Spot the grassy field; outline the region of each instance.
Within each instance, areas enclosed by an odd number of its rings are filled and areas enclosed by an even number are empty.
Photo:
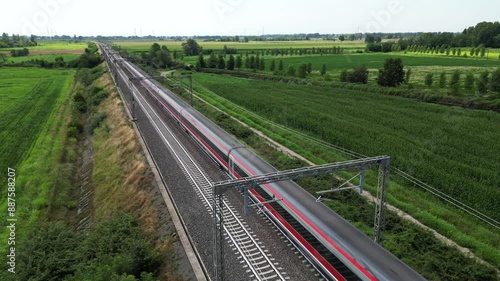
[[[278,84],[273,82],[251,80],[204,74],[196,74],[194,80],[221,96],[275,122],[366,155],[388,154],[392,156],[394,165],[427,182],[468,204],[483,211],[498,220],[498,185],[500,181],[498,173],[500,159],[498,143],[492,142],[500,132],[500,118],[497,113],[467,110],[421,103],[405,99],[344,90],[328,90],[311,86]],[[393,182],[390,191],[391,203],[410,213],[415,217],[460,244],[471,248],[482,257],[499,266],[498,252],[500,237],[494,230],[447,206],[428,193]],[[344,156],[282,131],[271,125],[266,125],[232,107],[233,115],[240,115],[243,120],[264,129],[277,140],[318,163],[345,160]],[[209,99],[218,100],[212,94]]]
[[[318,80],[324,79],[318,74],[323,64],[327,65],[327,73],[331,76],[334,81],[338,81],[341,71],[351,69],[357,66],[363,65],[367,66],[369,73],[369,83],[375,85],[378,74],[378,70],[383,67],[385,60],[389,58],[401,58],[406,70],[411,69],[412,73],[410,83],[423,89],[428,89],[424,82],[425,76],[429,73],[434,73],[434,90],[438,90],[437,86],[440,73],[445,72],[448,81],[450,81],[452,73],[456,70],[460,70],[462,85],[466,74],[471,73],[477,78],[482,71],[487,70],[491,72],[500,66],[500,59],[470,58],[456,57],[440,55],[420,55],[397,53],[371,53],[367,54],[322,55],[271,57],[265,56],[266,71],[270,72],[271,61],[275,61],[277,66],[282,59],[286,70],[289,66],[294,66],[297,70],[302,63],[311,63],[313,72],[309,79]],[[185,58],[186,62],[188,59],[192,64],[196,63],[196,58]],[[447,92],[448,88],[443,90]]]
[[[36,222],[42,208],[47,207],[52,189],[56,184],[61,168],[57,166],[62,156],[66,133],[65,124],[69,110],[68,103],[71,83],[75,71],[48,70],[33,68],[17,68],[11,69],[1,68],[0,73],[0,79],[2,83],[0,87],[0,155],[2,155],[0,164],[1,170],[0,180],[6,183],[6,172],[8,167],[16,169],[16,216],[18,220],[16,230],[16,239],[21,240],[26,237],[32,224]],[[7,193],[2,193],[1,198],[1,220],[6,221],[7,211]],[[2,241],[7,241],[8,230],[4,228],[0,235]],[[6,248],[1,247],[1,253],[5,254]]]
[[[24,48],[12,48],[0,49],[0,53],[6,54],[7,63],[18,63],[31,60],[38,59],[45,60],[49,62],[54,62],[56,57],[63,57],[66,62],[78,59],[80,55],[84,53],[85,48],[87,48],[87,43],[78,43],[58,42],[54,42],[51,41],[47,42],[39,42],[39,46],[29,47],[30,54],[28,56],[18,57],[13,57],[9,54],[11,50],[20,49]]]
[[[500,191],[496,187],[500,182],[500,176],[497,172],[500,168],[500,143],[492,142],[500,133],[500,116],[496,113],[466,110],[420,103],[399,98],[376,96],[358,92],[330,90],[302,85],[284,85],[271,82],[232,78],[214,75],[196,74],[194,79],[211,90],[232,101],[277,123],[300,130],[324,140],[367,155],[377,155],[386,154],[394,156],[394,163],[403,169],[414,169],[419,178],[425,178],[449,193],[472,205],[481,206],[483,211],[500,220],[500,214],[495,211],[500,209],[500,202],[494,198],[500,197]]]
[[[55,71],[39,69],[20,68],[6,69],[4,68],[0,70],[0,77],[2,81],[2,85],[0,88],[0,126],[2,129],[0,133],[1,144],[2,166],[7,165],[13,166],[18,165],[29,151],[32,144],[37,138],[44,125],[51,116],[55,107],[63,94],[67,94],[67,92],[73,71]]]
[[[324,48],[338,46],[348,49],[365,49],[365,44],[361,41],[346,41],[342,42],[336,41],[311,40],[309,41],[287,41],[281,42],[277,41],[263,42],[258,41],[242,42],[209,42],[197,41],[204,49],[222,50],[225,44],[229,48],[235,48],[242,51],[251,50],[260,50],[280,48],[317,48],[319,47]],[[146,51],[150,49],[151,45],[156,42],[148,41],[117,41],[111,43],[117,45],[130,51]],[[182,41],[157,41],[158,44],[167,46],[171,50],[182,50]]]
[[[69,51],[81,51],[82,53],[87,46],[87,42],[77,43],[71,43],[64,41],[40,41],[37,46],[29,47],[30,52],[45,52],[50,51],[67,53]],[[18,48],[10,48],[0,49],[0,51],[7,51],[14,50],[23,49],[23,46]]]
[[[81,56],[77,54],[50,54],[48,55],[32,55],[20,57],[9,57],[7,58],[7,62],[12,63],[18,63],[37,59],[49,61],[47,62],[54,62],[56,58],[61,57],[63,57],[64,61],[67,62],[78,59]]]
[[[303,56],[265,57],[267,67],[269,68],[271,61],[275,60],[277,64],[282,58],[284,63],[285,67],[293,66],[297,67],[303,63],[311,63],[314,71],[319,71],[324,63],[329,71],[334,70],[338,70],[349,69],[361,65],[366,65],[367,68],[374,69],[382,68],[384,63],[387,58],[402,58],[404,65],[408,67],[424,66],[429,67],[437,66],[450,67],[491,67],[500,66],[500,59],[483,59],[439,56],[425,55],[413,55],[398,53],[371,53],[369,54],[356,54],[334,55],[315,55]]]

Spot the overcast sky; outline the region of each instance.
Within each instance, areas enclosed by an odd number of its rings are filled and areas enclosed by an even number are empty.
[[[8,1],[2,5],[3,9],[0,18],[0,32],[46,35],[126,35],[249,35],[303,33],[316,33],[394,32],[445,31],[457,32],[482,21],[500,21],[500,0],[457,1],[447,0],[312,0],[301,1],[295,0],[150,0],[131,1],[81,0],[23,0],[21,1]]]

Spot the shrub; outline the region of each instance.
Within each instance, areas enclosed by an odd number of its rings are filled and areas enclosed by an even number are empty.
[[[96,128],[100,126],[100,125],[107,117],[106,113],[102,112],[97,112],[92,115],[89,121],[89,124],[92,135],[93,133]]]
[[[472,73],[468,73],[466,76],[464,83],[464,87],[465,89],[470,91],[471,90],[474,88],[474,75]]]
[[[461,74],[459,70],[455,70],[457,71],[454,71],[451,78],[450,83],[451,92],[454,94],[456,94],[459,92],[460,84],[460,78]]]
[[[381,86],[386,87],[395,87],[399,85],[404,82],[404,78],[405,74],[402,60],[399,58],[390,58],[385,61],[383,68],[379,70],[379,75],[377,79],[377,83]]]
[[[485,93],[488,91],[489,83],[489,72],[486,70],[480,74],[480,76],[476,82],[477,88],[480,93]]]
[[[444,88],[446,85],[446,73],[444,72],[443,71],[440,75],[439,83],[439,87],[442,88]]]
[[[500,93],[500,67],[498,68],[492,72],[491,76],[490,87],[491,91],[495,92]]]
[[[425,80],[425,85],[429,87],[431,87],[433,83],[433,78],[434,74],[432,73],[428,73],[427,75],[426,73]]]
[[[368,80],[368,70],[366,66],[365,65],[361,65],[361,66],[356,67],[351,71],[349,71],[345,70],[341,72],[340,80],[341,82],[345,82],[363,84],[367,84]]]

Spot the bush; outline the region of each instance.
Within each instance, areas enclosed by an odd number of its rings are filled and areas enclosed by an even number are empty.
[[[432,73],[428,73],[427,75],[426,73],[425,80],[425,85],[429,87],[431,87],[433,83],[433,78],[434,74]]]
[[[93,133],[96,128],[100,126],[100,125],[107,117],[106,113],[102,112],[97,112],[92,115],[89,121],[89,124],[92,135]]]
[[[390,58],[385,61],[383,69],[379,69],[379,75],[377,79],[377,83],[381,86],[386,87],[395,87],[399,85],[404,82],[404,78],[405,74],[402,60],[399,58]]]
[[[468,73],[466,76],[464,84],[464,87],[465,89],[470,91],[473,90],[474,86],[474,75],[472,73]]]
[[[492,72],[491,77],[490,86],[490,90],[494,92],[500,93],[500,67],[498,68]]]
[[[487,93],[489,86],[490,81],[489,80],[489,72],[486,70],[480,74],[480,76],[476,82],[477,88],[480,93]]]
[[[92,94],[87,98],[88,104],[89,107],[91,108],[98,105],[105,99],[109,96],[109,93],[107,91],[103,90],[100,91]]]
[[[75,75],[75,77],[76,81],[81,83],[85,86],[89,86],[98,78],[103,74],[103,69],[99,68],[90,69],[86,68],[82,68],[81,67]]]
[[[443,71],[440,75],[439,86],[440,88],[444,88],[446,85],[446,73],[444,72]]]
[[[351,71],[349,71],[345,70],[341,72],[340,79],[341,82],[345,82],[363,84],[367,84],[368,80],[368,70],[366,66],[365,65],[361,65],[361,66],[356,67]]]
[[[54,223],[50,222],[34,231],[30,238],[23,243],[19,258],[19,267],[23,269],[16,272],[18,280],[132,280],[153,281],[158,272],[160,261],[159,255],[149,244],[143,236],[136,219],[127,213],[119,213],[115,218],[95,224],[85,235],[77,233],[62,223]],[[76,201],[69,201],[68,207],[76,207]]]
[[[19,267],[23,269],[16,272],[20,280],[62,280],[67,276],[75,273],[76,257],[80,236],[72,231],[62,223],[49,223],[49,224],[33,232],[30,238],[25,240],[23,244],[23,249],[20,253],[19,260]]]
[[[460,78],[461,74],[459,70],[456,70],[452,75],[450,82],[451,93],[456,94],[459,92],[460,84]]]
[[[12,57],[17,57],[28,56],[29,54],[29,50],[26,48],[21,49],[23,50],[12,50],[11,53]]]

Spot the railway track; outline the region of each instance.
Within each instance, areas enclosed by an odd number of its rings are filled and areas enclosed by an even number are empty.
[[[242,257],[240,263],[244,265],[247,269],[248,277],[253,280],[265,281],[272,280],[286,280],[285,273],[280,271],[277,264],[276,265],[271,256],[267,254],[258,241],[254,238],[251,230],[232,205],[228,202],[224,202],[224,210],[223,214],[225,237],[234,252],[235,250]],[[209,177],[197,163],[149,103],[142,95],[134,94],[135,102],[139,105],[158,132],[171,153],[177,161],[183,173],[191,184],[199,198],[210,214],[212,214],[212,207],[213,197],[210,183],[212,182]],[[140,93],[149,90],[145,88],[140,88],[133,84],[136,93]],[[122,80],[130,75],[125,74],[126,70],[121,70]]]
[[[279,204],[276,201],[268,204],[283,217],[294,229],[298,231],[301,236],[315,249],[343,276],[346,281],[358,281],[362,280],[354,274],[351,270],[334,255],[306,229],[291,215]],[[314,262],[312,262],[306,253],[304,253],[300,246],[292,239],[288,239],[295,248],[299,250],[303,255],[316,269],[324,275],[321,268],[316,267]],[[254,189],[259,195],[267,201],[274,199],[260,187]],[[270,217],[267,218],[288,238],[291,237]]]
[[[229,173],[232,164],[236,163],[235,176],[248,176],[266,173],[275,169],[205,117],[187,105],[178,97],[168,91],[146,74],[116,55],[111,56],[117,69],[123,86],[133,98],[131,105],[138,104],[140,120],[146,120],[145,125],[156,147],[155,155],[161,155],[162,159],[168,159],[168,164],[163,160],[163,169],[175,169],[174,192],[178,193],[180,201],[185,201],[184,210],[195,224],[190,226],[196,230],[199,248],[209,249],[211,232],[206,230],[209,228],[213,201],[211,181],[200,165],[212,172],[214,177],[220,177],[220,171],[213,170],[208,160],[198,153],[197,148],[192,146],[192,140],[221,167],[228,167]],[[274,246],[269,248],[295,280],[312,280],[320,274],[327,280],[424,280],[421,276],[325,206],[317,203],[309,194],[294,182],[290,181],[275,185],[271,188],[250,190],[255,202],[263,205],[263,213],[270,221],[290,242],[303,256],[314,268],[309,271],[317,273],[312,277],[294,263],[287,263],[293,259],[274,251],[284,246]],[[223,214],[217,213],[218,219],[226,221],[221,230],[226,241],[223,247],[229,245],[234,252],[225,251],[233,258],[225,261],[231,265],[226,267],[226,272],[234,274],[230,280],[281,280],[288,279],[261,244],[248,226],[229,202],[223,202],[221,208]],[[260,228],[260,220],[250,217],[246,219],[254,228],[256,233],[272,240],[276,238]],[[266,203],[276,195],[280,198],[284,193],[284,204],[279,202]],[[200,253],[205,259],[205,264],[209,264],[214,257],[206,253]],[[192,205],[197,196],[203,204]],[[237,194],[232,194],[231,200],[239,201]],[[180,127],[187,131],[187,135],[180,131]],[[174,122],[182,124],[179,128]]]

